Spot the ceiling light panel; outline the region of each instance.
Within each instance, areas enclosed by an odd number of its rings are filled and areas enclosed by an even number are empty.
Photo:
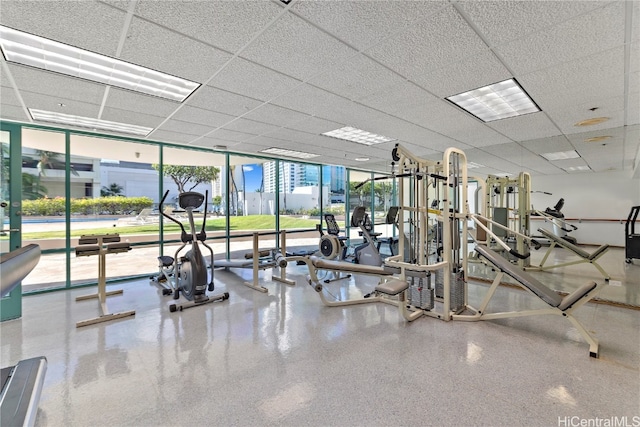
[[[590,167],[586,165],[581,165],[583,166],[575,166],[571,167],[563,168],[566,172],[571,172],[586,171],[590,171],[591,169]]]
[[[349,126],[322,133],[322,135],[358,143],[369,146],[387,142],[394,141],[395,139],[366,131]]]
[[[488,122],[522,115],[540,111],[538,107],[528,95],[520,86],[515,79],[510,79],[497,83],[445,98],[475,116],[484,122]]]
[[[541,156],[550,161],[562,160],[569,159],[578,158],[581,156],[574,150],[570,150],[568,151],[557,152],[547,153],[542,153]]]
[[[281,156],[297,158],[302,159],[309,159],[314,158],[320,156],[317,154],[315,154],[285,149],[273,147],[259,151],[262,153],[271,154]]]
[[[63,74],[172,100],[182,102],[201,85],[198,83],[82,49],[13,29],[0,25],[0,48],[7,61]]]
[[[145,127],[134,125],[90,118],[29,108],[29,112],[34,120],[47,122],[67,125],[95,130],[102,130],[142,136],[148,135],[154,128]]]

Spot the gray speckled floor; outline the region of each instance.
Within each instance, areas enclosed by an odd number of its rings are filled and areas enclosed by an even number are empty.
[[[409,324],[403,321],[394,306],[370,304],[340,308],[325,307],[304,280],[305,267],[294,267],[295,288],[266,281],[267,295],[241,285],[242,278],[232,272],[216,271],[217,291],[230,291],[230,300],[171,314],[166,306],[171,301],[145,280],[110,286],[124,289],[124,295],[108,299],[111,311],[136,309],[136,317],[75,329],[75,322],[97,315],[96,301],[74,302],[75,296],[88,292],[84,289],[25,297],[23,319],[0,323],[2,366],[26,358],[45,354],[49,363],[37,421],[40,426],[165,425],[311,426],[409,425],[462,426],[558,426],[560,421],[585,419],[640,416],[640,312],[603,305],[588,304],[576,311],[576,316],[600,341],[600,360],[588,358],[588,348],[568,321],[556,315],[475,323],[447,322],[425,317]],[[499,288],[492,306],[502,309],[536,306],[535,298],[517,289]],[[375,283],[370,277],[327,285],[333,295],[344,294],[346,285],[352,294],[369,292]],[[487,286],[472,284],[469,293],[470,303],[477,305]],[[248,270],[238,272],[248,278]]]

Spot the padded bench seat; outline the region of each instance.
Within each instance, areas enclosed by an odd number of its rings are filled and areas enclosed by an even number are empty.
[[[609,248],[609,244],[604,244],[599,247],[592,253],[590,253],[566,240],[559,237],[545,229],[539,227],[538,232],[539,232],[549,239],[557,243],[557,244],[570,250],[581,257],[590,261],[595,259],[601,254]]]
[[[530,274],[519,268],[497,253],[483,245],[477,245],[475,249],[479,254],[487,259],[492,264],[501,271],[507,274],[523,286],[531,291],[549,305],[557,308],[563,311],[571,307],[572,305],[597,286],[597,282],[589,282],[563,298],[557,293],[546,286]]]

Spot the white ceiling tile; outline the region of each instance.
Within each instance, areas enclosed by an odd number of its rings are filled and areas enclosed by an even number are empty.
[[[498,45],[550,27],[589,11],[603,6],[603,1],[555,1],[551,2],[541,1],[524,1],[516,0],[486,1],[464,0],[458,3],[492,46]]]
[[[264,134],[270,132],[277,131],[281,127],[273,125],[259,122],[253,120],[249,120],[244,118],[239,118],[224,126],[224,129],[237,131],[251,134],[258,135]]]
[[[172,117],[174,119],[192,123],[195,123],[213,127],[221,127],[228,123],[236,117],[234,116],[187,105],[183,105]]]
[[[244,114],[253,109],[261,105],[261,101],[226,91],[221,90],[210,86],[202,86],[185,101],[187,105],[226,114],[239,116]]]
[[[104,109],[104,111],[100,119],[105,120],[142,126],[156,128],[164,119],[164,117],[147,114],[114,108],[108,107]]]
[[[0,105],[0,119],[9,120],[14,120],[26,122],[30,122],[30,117],[28,117],[22,108],[18,106],[11,105],[5,104],[3,101]]]
[[[427,17],[447,4],[443,1],[412,2],[361,1],[325,2],[303,1],[295,4],[292,10],[341,39],[359,49],[363,49],[391,35],[399,30]]]
[[[589,87],[589,93],[606,93],[610,96],[614,93],[622,93],[624,72],[624,48],[621,46],[570,61],[565,62],[540,70],[518,76],[518,81],[536,102],[543,96],[551,102],[556,102],[565,98],[557,96],[558,92],[586,91],[582,88]]]
[[[368,55],[397,71],[402,75],[410,79],[415,79],[430,70],[440,68],[445,64],[456,62],[487,47],[452,6],[448,6],[424,21],[366,51]]]
[[[124,25],[125,13],[121,10],[115,9],[107,5],[88,0],[86,1],[2,1],[0,17],[0,23],[15,29],[51,39],[60,42],[110,56],[115,56],[119,37]]]
[[[286,128],[280,128],[264,134],[264,136],[277,139],[298,142],[303,143],[309,140],[316,135],[309,133]]]
[[[585,127],[581,127],[575,126],[575,123],[591,118],[602,117],[609,117],[610,120],[587,128],[591,130],[598,130],[618,127],[624,125],[624,97],[618,96],[613,98],[599,99],[597,106],[590,102],[576,105],[572,108],[547,107],[545,111],[560,128],[564,134],[580,133],[585,131]],[[589,110],[594,107],[599,108],[593,112]]]
[[[96,104],[101,104],[106,86],[101,84],[59,74],[19,65],[8,64],[9,70],[19,88],[24,88],[30,91],[64,99],[69,99]]]
[[[168,142],[185,144],[190,142],[195,137],[192,135],[176,132],[164,130],[155,130],[148,136],[145,138],[154,141],[161,141]]]
[[[505,80],[513,77],[509,71],[490,50],[485,49],[454,63],[448,64],[446,66],[425,72],[421,75],[415,75],[413,79],[416,83],[424,87],[434,94],[442,98],[454,95],[484,86]]]
[[[45,95],[22,90],[21,95],[27,108],[32,108],[85,117],[97,118],[100,106],[96,104],[92,104],[84,102]],[[64,104],[64,107],[60,106],[60,102]]]
[[[308,83],[353,100],[357,100],[367,96],[384,88],[398,84],[404,81],[404,79],[383,66],[368,58],[362,55],[358,55],[344,62],[337,65],[330,70],[310,79]]]
[[[208,133],[215,129],[213,127],[172,119],[170,119],[163,124],[158,130],[162,130],[182,133],[188,135],[200,136]]]
[[[301,120],[289,123],[286,127],[292,129],[314,134],[320,134],[328,131],[333,130],[340,128],[344,126],[344,124],[331,121],[316,117],[311,116],[307,116]]]
[[[577,17],[556,26],[495,48],[512,70],[517,74],[530,72],[613,48],[624,44],[624,2],[618,2]]]
[[[0,85],[0,102],[2,106],[9,105],[16,106],[20,107],[21,105],[20,100],[19,100],[13,87],[9,86]],[[9,82],[5,81],[2,81],[3,84]]]
[[[246,143],[235,142],[216,138],[208,137],[204,137],[193,141],[189,145],[208,148],[212,148],[215,146],[225,146],[229,149],[232,149],[233,147],[244,146]]]
[[[238,142],[246,141],[256,136],[248,133],[234,131],[223,129],[218,129],[213,132],[206,135],[208,137],[229,141],[233,141]]]
[[[307,114],[299,112],[294,109],[284,108],[278,105],[268,104],[264,104],[244,115],[244,118],[264,123],[280,126],[285,126],[289,124],[298,122],[309,117]]]
[[[218,74],[215,77],[210,84],[221,89],[264,101],[270,100],[283,92],[285,92],[301,84],[301,81],[265,67],[251,62],[241,58],[236,58]]]
[[[547,116],[544,112],[537,112],[528,114],[523,116],[519,116],[495,121],[487,123],[489,127],[515,141],[524,141],[532,139],[555,136],[560,134],[561,132]]]
[[[161,115],[165,116],[171,114],[180,104],[176,102],[167,100],[122,89],[111,87],[105,105],[106,107],[110,107],[144,113],[152,112],[156,115]]]
[[[355,55],[356,51],[291,14],[286,14],[270,27],[241,53],[242,57],[299,79],[307,79],[322,70],[328,69],[346,58]],[[302,53],[304,60],[299,60]]]
[[[524,141],[519,143],[523,148],[528,150],[535,154],[539,154],[555,152],[568,151],[574,149],[574,147],[564,134],[540,139]]]
[[[209,79],[220,67],[233,57],[229,54],[149,22],[133,17],[120,59],[176,76],[202,83]],[[157,42],[162,39],[162,43]]]
[[[231,52],[235,52],[244,45],[282,11],[281,7],[272,2],[264,1],[245,1],[241,3],[232,1],[167,1],[139,0],[136,9],[136,15],[160,24],[165,27]]]

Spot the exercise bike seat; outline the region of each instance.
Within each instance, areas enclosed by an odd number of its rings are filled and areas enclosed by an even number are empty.
[[[174,258],[170,256],[165,256],[167,255],[163,256],[159,256],[158,259],[162,264],[163,267],[169,267],[173,265],[174,263]]]

